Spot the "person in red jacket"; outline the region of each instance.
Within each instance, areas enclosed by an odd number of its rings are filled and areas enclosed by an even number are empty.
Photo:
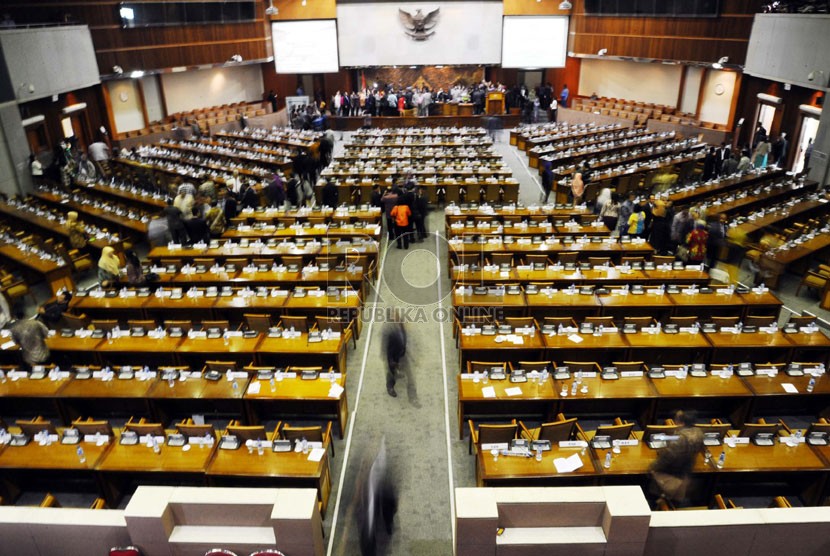
[[[391,214],[395,222],[397,239],[396,244],[399,250],[401,247],[401,240],[403,240],[404,249],[409,249],[409,237],[410,219],[412,214],[410,209],[403,199],[399,199],[398,204],[392,209]]]

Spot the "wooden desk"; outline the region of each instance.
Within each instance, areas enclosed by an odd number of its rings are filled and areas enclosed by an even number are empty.
[[[452,303],[458,317],[468,314],[488,314],[494,317],[513,316],[524,316],[526,303],[524,293],[499,295],[491,294],[461,294],[461,288],[456,287],[453,291]]]
[[[773,362],[781,362],[785,360],[793,344],[781,331],[771,334],[761,332],[749,333],[742,332],[738,334],[720,332],[704,334],[713,348],[712,363],[721,363],[750,362],[758,363]]]
[[[307,333],[303,333],[298,337],[289,339],[282,337],[277,338],[265,337],[256,348],[256,364],[261,365],[296,366],[321,366],[325,368],[332,367],[337,371],[345,374],[347,345],[343,336],[320,341],[309,343]]]
[[[11,265],[22,267],[23,270],[40,278],[51,284],[59,283],[58,286],[63,286],[62,280],[68,280],[71,274],[71,271],[68,265],[62,261],[58,262],[44,260],[37,256],[30,253],[23,253],[16,245],[8,244],[0,244],[0,259],[4,260]]]
[[[639,422],[647,422],[652,412],[652,407],[656,392],[649,380],[644,377],[626,377],[615,380],[608,380],[597,377],[584,377],[575,394],[571,394],[575,379],[567,380],[555,380],[555,391],[559,393],[559,407],[557,411],[563,413],[569,417],[573,414],[587,414],[600,415],[608,417],[629,414],[635,414]],[[567,389],[568,396],[561,395]],[[587,386],[587,392],[581,391]]]
[[[659,294],[650,290],[643,294],[624,294],[613,291],[608,295],[597,295],[601,308],[601,316],[611,316],[620,320],[627,316],[650,316],[662,322],[666,321],[668,316],[675,312],[675,303],[671,296],[665,293]]]
[[[321,507],[321,512],[325,513],[331,488],[330,467],[327,451],[319,462],[310,461],[307,454],[295,452],[276,453],[266,447],[261,457],[256,450],[249,452],[244,446],[236,450],[223,450],[217,449],[215,455],[207,468],[208,481],[215,486],[267,485],[272,486],[286,486],[316,488]]]
[[[339,426],[339,436],[343,439],[348,419],[348,403],[344,373],[339,375],[333,384],[325,374],[313,380],[304,380],[296,376],[283,378],[272,382],[253,378],[245,392],[245,400],[249,403],[249,423],[255,423],[281,415],[310,414],[317,416],[333,416]],[[345,390],[336,397],[330,396],[330,390],[335,382]]]
[[[468,335],[462,332],[458,334],[460,369],[465,369],[467,361],[517,361],[521,360],[532,361],[541,360],[545,347],[545,342],[538,331],[532,335],[522,335],[523,344],[515,344],[504,340],[500,341],[496,338],[504,338],[504,336]]]
[[[585,317],[599,315],[602,307],[601,298],[595,295],[568,294],[566,289],[548,293],[541,290],[537,293],[533,294],[524,293],[529,314],[540,320],[547,316],[570,316],[579,321]]]
[[[800,332],[785,335],[787,339],[791,342],[793,346],[790,358],[791,361],[800,362],[815,362],[827,364],[830,363],[830,339],[820,328],[814,332],[810,333]]]
[[[64,445],[59,442],[55,442],[50,445],[41,445],[36,441],[32,440],[26,446],[7,446],[0,454],[0,469],[9,470],[57,470],[78,472],[94,470],[101,460],[110,450],[112,446],[111,442],[98,446],[93,442],[83,442],[77,445]],[[81,463],[76,451],[78,446],[83,447],[86,462]],[[59,428],[57,432],[61,433],[63,429]]]
[[[647,360],[653,364],[666,364],[703,363],[708,361],[711,354],[711,348],[705,336],[701,333],[679,332],[675,334],[662,333],[654,334],[640,332],[631,334],[624,334],[629,345],[628,360],[637,361],[643,361]]]
[[[830,379],[827,375],[823,375],[818,378],[812,393],[807,393],[807,386],[810,380],[810,376],[792,377],[783,372],[779,372],[775,377],[754,375],[742,379],[754,395],[752,410],[752,414],[762,416],[766,415],[817,414],[825,410],[830,403]],[[784,388],[784,384],[789,384],[796,388],[796,393],[787,392]]]
[[[457,375],[459,439],[462,439],[467,420],[476,416],[506,415],[512,418],[524,415],[532,415],[534,419],[539,419],[544,422],[552,419],[557,395],[553,387],[553,380],[549,377],[544,381],[528,379],[526,383],[511,383],[508,379],[500,380],[475,381],[467,372]],[[506,388],[521,388],[521,396],[511,396],[506,393]],[[495,397],[485,397],[483,390],[490,387],[494,390]]]
[[[209,415],[232,415],[234,419],[244,417],[246,413],[242,398],[248,383],[248,379],[236,379],[229,381],[224,375],[218,380],[207,380],[199,370],[189,372],[190,377],[180,373],[180,378],[171,382],[159,378],[153,381],[146,395],[149,399],[152,417],[159,422],[171,422],[176,416],[197,413]]]
[[[652,385],[658,396],[654,414],[649,422],[656,422],[660,419],[670,417],[679,406],[685,409],[695,409],[705,414],[727,415],[731,423],[743,423],[749,414],[753,393],[744,380],[733,374],[729,379],[718,376],[696,377],[689,375],[684,379],[668,377],[662,379],[650,378]]]
[[[830,247],[830,233],[818,233],[815,237],[799,243],[793,247],[774,252],[769,252],[762,254],[761,263],[762,268],[770,270],[773,275],[765,281],[769,287],[776,288],[781,275],[791,266],[795,265]]]
[[[199,368],[207,360],[234,361],[241,366],[253,363],[254,355],[263,339],[263,335],[259,334],[251,338],[236,336],[225,338],[185,337],[176,350],[182,364],[188,364],[192,368]]]
[[[595,361],[603,365],[609,365],[614,361],[624,360],[629,348],[629,344],[624,336],[618,332],[606,332],[600,335],[584,334],[576,334],[582,341],[577,343],[571,339],[571,335],[543,335],[544,344],[546,349],[545,359],[560,363],[564,361]]]
[[[550,451],[544,452],[542,461],[537,462],[534,457],[510,456],[500,455],[495,462],[490,452],[481,451],[475,456],[476,462],[476,485],[480,487],[495,486],[515,486],[547,484],[560,486],[589,485],[594,483],[598,473],[595,467],[592,456],[587,449],[584,453],[581,448],[560,448],[555,444]],[[584,465],[572,473],[558,474],[552,460],[559,458],[566,458],[578,453]]]
[[[159,443],[159,452],[155,453],[152,447],[140,443],[136,445],[128,446],[118,444],[122,432],[118,429],[113,446],[97,466],[108,503],[112,507],[116,507],[125,493],[131,490],[131,484],[179,484],[183,482],[187,484],[203,485],[205,481],[205,472],[216,450],[216,444],[208,448],[186,444],[181,447],[172,447],[163,443]]]

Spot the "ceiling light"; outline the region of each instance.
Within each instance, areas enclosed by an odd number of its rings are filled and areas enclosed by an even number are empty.
[[[141,70],[135,70],[130,73],[130,77],[133,78],[139,78],[143,77],[145,72]]]
[[[302,0],[301,4],[304,8],[307,4],[307,0]]]
[[[571,10],[573,6],[571,2],[567,0],[563,0],[559,5],[559,10]]]
[[[270,16],[277,15],[279,14],[279,10],[273,4],[273,0],[269,0],[269,5],[267,9],[266,7],[265,14]]]

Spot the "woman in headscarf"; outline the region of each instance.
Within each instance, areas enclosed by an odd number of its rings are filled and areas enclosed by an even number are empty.
[[[98,265],[98,276],[99,282],[102,287],[108,287],[118,282],[120,271],[120,261],[111,245],[103,248],[101,256]]]
[[[78,219],[78,213],[74,211],[67,212],[66,223],[69,234],[69,242],[72,249],[76,249],[83,253],[87,253],[88,249],[88,238],[83,225]]]
[[[196,191],[194,186],[188,183],[184,183],[179,186],[173,205],[181,211],[183,220],[190,220],[193,216],[193,209],[195,201],[195,197]]]

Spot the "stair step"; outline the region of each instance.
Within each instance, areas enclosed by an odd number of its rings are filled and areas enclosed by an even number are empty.
[[[497,537],[497,545],[553,545],[566,544],[570,545],[577,544],[605,544],[607,541],[602,527],[593,526],[591,527],[547,527],[507,528],[502,535]]]

